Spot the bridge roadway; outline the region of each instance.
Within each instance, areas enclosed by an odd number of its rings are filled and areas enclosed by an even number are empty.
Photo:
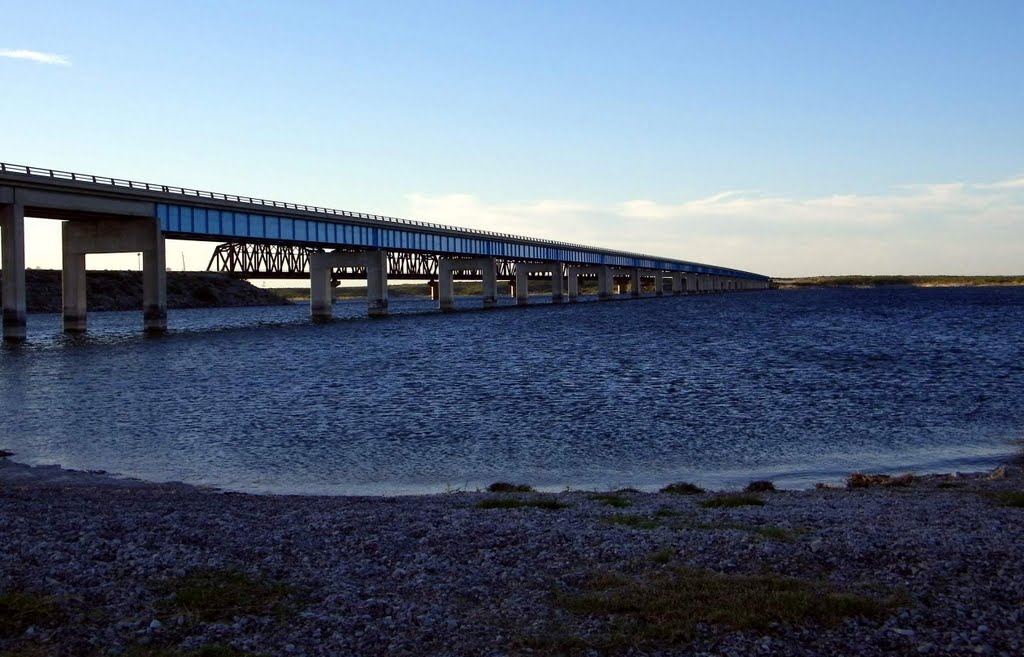
[[[496,281],[500,273],[512,277],[518,304],[529,303],[528,280],[539,275],[551,280],[553,302],[578,299],[581,278],[597,278],[599,300],[612,299],[615,281],[628,281],[631,297],[640,297],[644,279],[654,279],[653,294],[662,295],[669,278],[673,294],[767,289],[771,278],[759,274],[706,264],[493,232],[105,177],[0,163],[0,233],[4,339],[24,340],[26,332],[24,217],[62,219],[62,298],[64,331],[86,330],[85,256],[89,253],[141,252],[143,256],[144,330],[154,333],[167,329],[165,238],[230,242],[227,248],[250,244],[265,249],[289,249],[303,253],[311,284],[311,317],[331,317],[332,279],[345,272],[366,275],[369,316],[387,315],[387,276],[403,262],[433,262],[423,270],[435,284],[440,309],[454,310],[452,280],[474,275],[483,280],[483,308],[496,306]],[[267,277],[274,272],[245,271],[239,272],[248,277]]]

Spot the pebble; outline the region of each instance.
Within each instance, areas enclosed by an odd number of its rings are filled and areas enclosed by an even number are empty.
[[[64,606],[66,624],[33,626],[16,639],[0,639],[0,655],[44,635],[56,654],[117,654],[152,643],[188,654],[210,644],[229,645],[253,654],[394,656],[519,655],[515,642],[561,627],[586,637],[601,634],[602,620],[567,613],[555,604],[555,593],[576,591],[594,572],[644,573],[676,566],[727,573],[773,573],[821,581],[836,589],[867,595],[900,594],[903,606],[884,619],[856,618],[825,627],[774,625],[765,633],[701,624],[686,649],[645,648],[635,654],[773,655],[803,657],[820,654],[880,655],[889,654],[1020,655],[1024,640],[1018,591],[1024,590],[1024,561],[1017,556],[1024,539],[1023,511],[996,505],[990,493],[1019,489],[1022,478],[1014,465],[999,475],[959,475],[957,489],[938,487],[950,478],[923,478],[904,489],[782,491],[763,495],[766,506],[703,510],[698,503],[707,496],[629,495],[633,506],[615,510],[590,499],[586,491],[559,494],[567,509],[480,509],[475,506],[486,494],[465,493],[394,498],[231,495],[187,486],[28,485],[0,482],[0,583],[53,596]],[[158,618],[172,582],[195,569],[234,568],[261,580],[282,581],[295,587],[295,613],[284,618],[269,612],[204,623],[181,614]],[[656,530],[606,522],[611,513],[660,519]],[[746,529],[754,526],[789,528],[789,541],[775,541]],[[649,556],[668,547],[673,556],[669,566],[653,564]],[[664,506],[680,514],[672,518],[654,515]]]

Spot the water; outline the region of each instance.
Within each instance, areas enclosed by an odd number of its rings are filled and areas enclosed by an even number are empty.
[[[409,493],[480,487],[497,480],[525,481],[546,488],[656,487],[680,479],[720,488],[766,477],[791,488],[840,478],[852,471],[966,471],[992,468],[1016,450],[1011,441],[1024,437],[1024,288],[926,289],[899,288],[785,291],[565,305],[440,315],[427,300],[393,300],[391,319],[367,320],[363,301],[337,303],[331,324],[310,324],[305,306],[170,312],[171,333],[161,338],[143,337],[140,313],[93,313],[87,337],[64,337],[56,315],[30,316],[30,343],[0,348],[0,444],[22,461],[104,470],[156,481],[178,480],[242,491],[347,494]]]

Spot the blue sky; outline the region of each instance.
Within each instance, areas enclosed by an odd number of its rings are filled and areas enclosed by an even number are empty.
[[[5,90],[0,109],[0,160],[503,230],[721,264],[782,276],[825,273],[1022,273],[1024,265],[1024,3],[1018,2],[226,2],[210,3],[0,2],[0,82]],[[39,221],[29,225],[29,265],[59,267],[58,225]],[[210,245],[175,245],[193,269],[203,267]],[[135,256],[90,257],[90,266],[135,265]]]

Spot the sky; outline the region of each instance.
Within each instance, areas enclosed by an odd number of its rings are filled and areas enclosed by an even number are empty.
[[[722,265],[777,276],[844,274],[1021,274],[1024,266],[1024,1],[718,1],[320,2],[64,2],[0,0],[0,161],[488,229]],[[28,266],[60,268],[59,221],[30,219],[27,226]],[[211,243],[169,242],[169,268],[205,269]],[[90,268],[138,267],[136,254],[89,256]]]

